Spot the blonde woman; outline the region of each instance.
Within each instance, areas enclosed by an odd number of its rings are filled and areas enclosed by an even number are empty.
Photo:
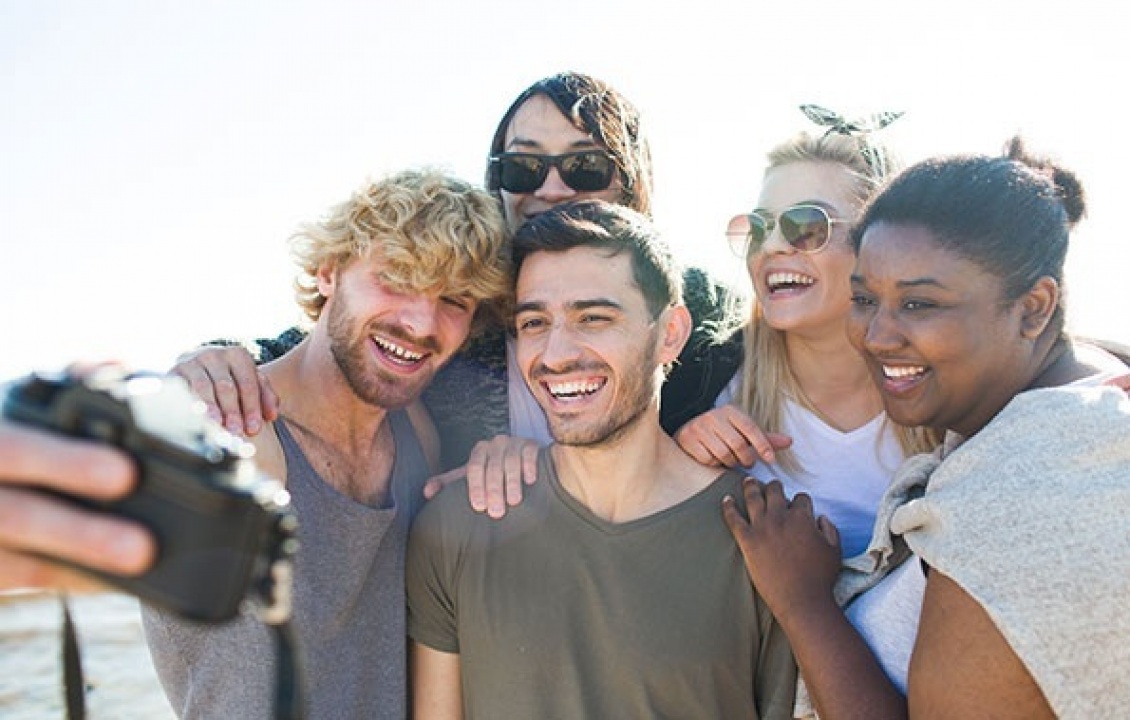
[[[851,305],[850,275],[856,259],[847,234],[863,206],[897,167],[890,150],[874,140],[874,132],[898,116],[885,113],[866,122],[851,122],[814,106],[802,107],[808,116],[829,129],[802,133],[772,149],[755,210],[731,219],[727,234],[736,253],[746,262],[754,293],[750,316],[743,329],[746,361],[716,402],[716,408],[688,422],[674,435],[683,449],[702,463],[742,467],[762,481],[780,479],[789,498],[802,491],[811,497],[816,514],[828,517],[839,530],[844,556],[851,556],[867,547],[879,499],[905,456],[934,447],[926,433],[897,426],[886,417],[879,394],[859,354],[848,342],[846,324]]]

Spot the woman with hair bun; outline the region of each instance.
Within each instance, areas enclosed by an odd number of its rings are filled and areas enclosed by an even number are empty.
[[[942,448],[907,460],[884,498],[869,551],[850,561],[837,580],[838,548],[826,524],[815,521],[810,504],[786,501],[779,484],[747,483],[748,522],[729,505],[724,510],[745,556],[749,572],[790,638],[814,707],[823,719],[842,717],[1115,717],[1130,704],[1130,618],[1123,609],[1130,592],[1130,537],[1125,515],[1130,503],[1130,401],[1122,391],[1102,384],[1127,375],[1126,365],[1077,345],[1064,330],[1063,271],[1070,234],[1085,212],[1084,190],[1074,174],[1011,140],[1003,157],[963,156],[927,160],[904,171],[871,201],[851,235],[857,253],[848,334],[868,365],[890,419],[903,425],[929,427],[946,434]],[[926,574],[918,630],[882,616],[882,602],[918,571]],[[877,658],[912,646],[906,703],[881,670]],[[877,608],[868,621],[881,629],[882,642],[866,644],[841,610],[870,602]]]

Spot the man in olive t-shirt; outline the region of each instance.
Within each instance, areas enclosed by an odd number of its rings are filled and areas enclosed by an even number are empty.
[[[599,201],[583,201],[547,210],[518,230],[513,245],[516,286],[515,324],[518,364],[535,398],[545,411],[554,443],[539,458],[539,481],[529,488],[524,502],[497,521],[469,509],[464,486],[446,490],[422,511],[411,534],[407,571],[414,713],[416,718],[619,718],[623,717],[790,718],[797,672],[785,637],[751,585],[738,549],[723,521],[720,503],[726,495],[741,499],[741,475],[700,465],[680,450],[659,424],[659,392],[666,366],[677,358],[692,325],[681,300],[680,275],[649,222],[634,211]]]

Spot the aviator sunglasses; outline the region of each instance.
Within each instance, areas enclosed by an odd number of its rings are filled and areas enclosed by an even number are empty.
[[[847,220],[831,218],[823,207],[812,204],[798,204],[784,210],[775,218],[760,209],[747,214],[738,215],[731,219],[727,227],[727,238],[734,255],[744,259],[759,251],[775,227],[779,229],[782,236],[793,248],[804,253],[816,253],[827,247],[833,224],[851,223]]]
[[[557,155],[547,155],[511,152],[501,153],[490,158],[491,169],[499,187],[511,193],[532,193],[543,185],[551,167],[556,167],[563,182],[576,192],[597,192],[607,189],[611,183],[616,170],[615,162],[604,150],[587,150]]]

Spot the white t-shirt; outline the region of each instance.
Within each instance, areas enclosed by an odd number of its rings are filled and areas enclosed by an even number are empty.
[[[775,464],[758,463],[745,471],[762,481],[777,479],[781,481],[789,497],[803,491],[812,497],[815,513],[829,517],[840,532],[843,556],[850,557],[866,549],[870,540],[879,501],[905,457],[893,427],[882,412],[866,424],[849,432],[844,432],[830,426],[813,413],[794,401],[785,399],[781,431],[794,439],[790,450],[802,469],[792,474]],[[739,373],[719,396],[715,407],[730,403],[736,394],[741,382]]]

